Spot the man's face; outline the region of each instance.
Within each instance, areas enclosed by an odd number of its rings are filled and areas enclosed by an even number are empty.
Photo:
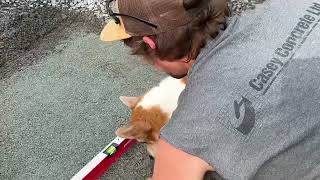
[[[178,59],[162,59],[152,56],[148,56],[149,50],[147,54],[148,55],[143,55],[144,62],[152,65],[157,69],[160,71],[164,72],[175,78],[179,79],[185,77],[195,61],[196,60],[190,60],[186,57]],[[157,47],[156,40],[155,42],[154,38],[148,36],[144,36],[142,39],[145,44],[152,50],[150,51],[156,51]],[[127,40],[125,40],[125,44],[134,49],[134,40],[135,39],[131,38]]]
[[[188,73],[189,70],[194,62],[194,60],[186,61],[186,59],[184,59],[173,61],[168,61],[157,59],[155,59],[153,64],[157,69],[161,71],[166,73],[175,78],[181,78],[185,77]]]

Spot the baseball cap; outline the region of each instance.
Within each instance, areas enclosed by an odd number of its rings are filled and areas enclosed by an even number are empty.
[[[183,0],[117,0],[113,3],[112,7],[108,7],[109,9],[110,16],[116,17],[115,20],[110,20],[107,24],[102,31],[100,36],[102,41],[113,41],[117,40],[126,39],[133,36],[138,36],[153,35],[161,33],[183,26],[187,24],[192,20],[192,16],[187,12],[183,5]]]

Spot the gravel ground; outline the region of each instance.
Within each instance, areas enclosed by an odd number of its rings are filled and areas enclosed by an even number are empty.
[[[48,7],[30,8],[26,6],[22,6],[18,8],[7,4],[2,4],[0,7],[0,79],[8,77],[15,72],[35,63],[39,59],[47,54],[52,52],[54,48],[62,39],[67,39],[71,32],[70,29],[79,29],[98,34],[104,23],[91,14],[85,12],[81,13],[72,12],[62,8],[52,7]],[[49,37],[48,34],[52,34]]]
[[[98,18],[102,18],[106,21],[108,16],[106,13],[106,4],[107,0],[26,0],[22,1],[16,0],[0,0],[1,3],[10,5],[12,7],[19,7],[26,6],[31,8],[42,7],[49,7],[47,6],[55,7],[59,7],[66,8],[66,9],[78,12],[88,12],[92,13],[98,17]],[[256,4],[262,3],[265,0],[229,0],[229,4],[234,14],[239,14],[243,11],[249,8],[250,9],[254,8]]]
[[[118,96],[140,94],[155,84],[162,76],[138,63],[135,57],[129,56],[127,51],[119,43],[108,45],[99,41],[98,35],[103,25],[108,18],[105,12],[105,1],[98,0],[0,0],[0,160],[0,179],[68,179],[94,156],[108,141],[112,140],[114,129],[125,123],[130,112],[118,101]],[[102,179],[144,179],[149,175],[152,164],[148,158],[145,149],[142,145],[138,145],[120,159]],[[233,14],[239,14],[244,10],[253,8],[263,0],[230,0],[230,4]]]

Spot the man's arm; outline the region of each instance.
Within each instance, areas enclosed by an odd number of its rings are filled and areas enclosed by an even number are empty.
[[[214,169],[210,165],[203,160],[199,158],[186,153],[176,148],[162,139],[160,139],[157,145],[157,151],[155,159],[154,171],[153,173],[152,180],[202,180],[206,171]]]

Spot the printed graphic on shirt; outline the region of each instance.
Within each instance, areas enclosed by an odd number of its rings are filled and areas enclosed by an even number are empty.
[[[234,100],[234,101],[224,106],[220,111],[216,119],[228,129],[235,133],[237,137],[242,137],[243,140],[247,140],[250,136],[261,123],[259,120],[263,112],[261,106],[261,100],[255,97],[250,95],[249,93],[245,93],[239,89],[239,90],[232,94],[226,99]]]
[[[216,119],[226,127],[242,137],[246,140],[250,138],[250,136],[257,128],[261,127],[261,122],[259,121],[259,117],[262,113],[261,102],[266,106],[269,102],[258,100],[267,93],[270,87],[283,70],[283,69],[287,67],[297,51],[303,44],[320,22],[320,3],[314,3],[304,12],[306,13],[299,17],[296,25],[289,34],[281,46],[276,48],[272,57],[264,67],[262,67],[258,74],[249,81],[249,91],[245,91],[246,88],[239,88],[227,99],[234,99],[229,104],[222,108]]]
[[[262,95],[266,94],[268,90],[272,84],[279,75],[283,69],[287,66],[290,61],[295,54],[295,53],[304,43],[308,37],[319,23],[320,21],[320,3],[313,3],[313,5],[308,8],[305,12],[305,14],[300,17],[296,25],[290,33],[287,38],[281,46],[275,49],[273,57],[266,65],[262,68],[257,76],[253,78],[249,81],[249,86],[255,90],[262,93]]]
[[[235,99],[234,104],[234,106],[236,119],[239,119],[241,115],[240,113],[240,109],[243,105],[244,109],[243,116],[241,119],[241,123],[236,129],[240,132],[245,135],[249,134],[253,128],[255,124],[255,110],[252,105],[252,102],[246,98],[242,96],[242,98],[240,102],[238,103]]]

